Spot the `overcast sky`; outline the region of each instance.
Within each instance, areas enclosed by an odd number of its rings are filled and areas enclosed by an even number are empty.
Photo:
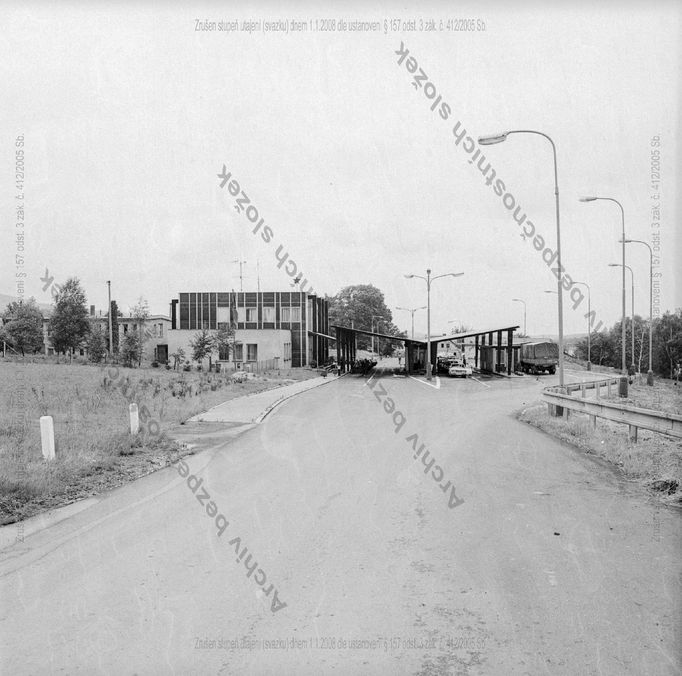
[[[465,272],[433,283],[433,332],[449,330],[454,319],[478,328],[524,323],[520,297],[527,302],[529,333],[556,333],[556,280],[520,227],[452,133],[458,120],[471,136],[516,129],[541,130],[557,144],[563,264],[572,279],[590,283],[594,313],[607,325],[620,318],[620,272],[607,264],[621,262],[619,208],[612,202],[578,203],[578,196],[593,194],[617,198],[625,209],[627,237],[649,241],[660,230],[660,308],[682,307],[680,202],[675,189],[681,184],[680,121],[681,10],[678,2],[561,3],[551,11],[542,3],[450,5],[455,3],[379,4],[371,11],[358,5],[263,4],[99,3],[96,10],[87,5],[26,3],[0,8],[1,214],[0,293],[16,295],[16,272],[26,272],[26,295],[50,302],[41,280],[47,268],[56,283],[78,275],[92,305],[106,307],[106,279],[124,312],[143,294],[154,312],[167,313],[170,300],[180,292],[239,289],[239,257],[244,258],[244,290],[256,290],[258,263],[261,290],[288,290],[292,280],[274,256],[279,245],[317,293],[333,295],[345,285],[371,283],[383,290],[389,308],[425,305],[425,284],[404,274]],[[481,151],[551,249],[557,246],[551,146],[543,137],[519,134]],[[260,237],[218,178],[224,163],[274,236],[268,244]],[[627,245],[627,263],[635,269],[635,312],[648,316],[648,252],[642,245]],[[261,20],[260,31],[197,31],[197,21]],[[575,310],[565,294],[565,333],[585,331],[587,300]],[[414,89],[406,58],[399,65],[401,41],[433,85]],[[307,33],[264,32],[264,21],[308,20]],[[447,21],[465,18],[484,21],[485,31],[447,31]],[[24,136],[25,184],[16,190],[16,138]],[[339,31],[339,21],[379,21],[380,32]],[[660,187],[652,189],[652,148],[660,152]],[[416,31],[391,31],[391,19],[414,19]],[[25,232],[23,267],[17,269],[15,232]],[[335,20],[334,31],[310,31],[315,20]],[[396,324],[408,329],[409,313],[393,311]],[[26,221],[16,229],[16,205],[24,204]],[[420,32],[420,20],[434,19],[436,31]],[[425,313],[417,313],[416,330],[425,329]],[[446,121],[438,112],[443,102],[451,109]],[[442,101],[431,111],[433,87]],[[660,205],[660,228],[651,209]]]

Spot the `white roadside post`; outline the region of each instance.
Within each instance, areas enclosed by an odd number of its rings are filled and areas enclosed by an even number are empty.
[[[130,431],[132,436],[136,436],[139,431],[139,420],[138,405],[135,403],[131,403],[129,406],[130,420]]]
[[[43,455],[46,460],[55,460],[55,445],[53,420],[52,416],[40,416],[40,422],[42,451]]]

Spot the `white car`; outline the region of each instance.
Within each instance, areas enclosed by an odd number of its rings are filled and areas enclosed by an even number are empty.
[[[472,371],[471,367],[465,365],[458,361],[452,363],[449,368],[448,371],[449,376],[458,377],[463,377],[465,378],[472,375],[473,371]]]

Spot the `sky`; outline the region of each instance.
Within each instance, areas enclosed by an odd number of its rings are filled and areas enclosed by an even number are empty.
[[[409,330],[410,314],[394,308],[426,305],[426,282],[404,276],[463,272],[464,276],[438,278],[431,288],[432,333],[448,332],[460,322],[478,329],[523,324],[522,298],[526,302],[528,334],[557,333],[556,278],[542,259],[557,250],[552,146],[538,134],[511,134],[504,143],[479,148],[486,162],[478,168],[452,131],[458,122],[471,138],[512,130],[537,130],[552,138],[557,152],[562,262],[565,274],[590,286],[593,323],[609,326],[621,316],[621,271],[607,264],[621,262],[621,211],[613,201],[578,202],[581,195],[617,198],[624,208],[626,236],[656,246],[656,309],[661,312],[682,307],[682,206],[674,188],[682,182],[680,86],[682,6],[675,2],[543,3],[522,1],[506,6],[501,3],[344,3],[97,3],[4,3],[0,12],[0,113],[2,120],[0,143],[0,293],[17,295],[17,280],[25,295],[50,303],[52,285],[77,275],[91,303],[104,310],[109,279],[113,297],[125,312],[143,295],[154,313],[168,313],[170,300],[182,292],[240,289],[238,260],[243,260],[243,289],[290,290],[292,266],[316,293],[333,295],[346,285],[371,283],[380,288],[399,328]],[[645,246],[628,243],[625,262],[634,270],[635,313],[649,316],[649,254]],[[565,280],[564,333],[587,330],[587,294]],[[544,240],[539,252],[512,216],[517,205]],[[506,204],[481,174],[487,162],[505,184]],[[307,31],[266,32],[265,22],[307,22]],[[350,31],[353,21],[377,22],[379,31]],[[415,331],[426,330],[425,311],[415,314]],[[216,30],[220,22],[238,21],[238,30]],[[258,30],[246,31],[243,21],[261,21]],[[198,30],[202,22],[215,22],[215,30]],[[223,165],[231,177],[221,188]],[[631,305],[628,275],[627,313]]]

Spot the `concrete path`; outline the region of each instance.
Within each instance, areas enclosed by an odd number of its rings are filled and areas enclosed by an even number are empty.
[[[244,424],[253,423],[260,423],[268,413],[281,403],[292,396],[338,379],[337,376],[330,375],[326,377],[319,377],[294,383],[255,394],[237,398],[216,406],[188,420],[189,423],[202,422],[240,423]]]

